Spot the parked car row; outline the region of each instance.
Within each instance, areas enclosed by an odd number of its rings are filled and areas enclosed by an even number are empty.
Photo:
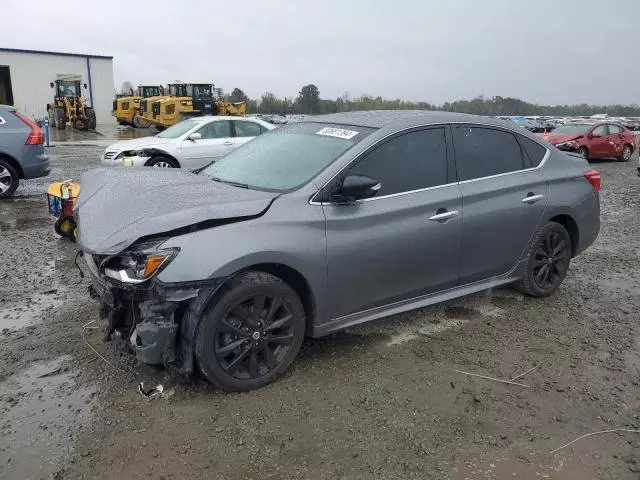
[[[167,365],[184,374],[199,370],[214,384],[230,390],[247,390],[264,386],[282,375],[295,359],[305,335],[319,337],[362,323],[509,283],[534,298],[552,294],[565,279],[571,260],[589,246],[598,236],[600,175],[582,158],[562,152],[532,133],[499,121],[467,115],[438,112],[377,111],[345,113],[314,117],[277,127],[193,173],[182,169],[96,169],[83,174],[77,206],[78,238],[96,296],[110,313],[109,333],[128,339],[140,362]],[[133,157],[150,158],[172,141],[176,153],[203,139],[192,134],[233,120],[226,132],[238,132],[242,119],[200,119],[149,145],[106,150],[115,154],[134,152]],[[175,160],[186,164],[184,151]]]
[[[534,116],[502,116],[496,117],[503,120],[513,122],[522,127],[534,133],[538,133],[549,132],[562,125],[579,122],[584,123],[595,123],[605,121],[618,124],[632,131],[640,131],[640,117],[631,118],[625,117],[610,117],[607,115],[596,115],[589,117],[556,117]]]

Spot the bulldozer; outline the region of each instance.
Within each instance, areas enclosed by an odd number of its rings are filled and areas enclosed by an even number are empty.
[[[223,99],[214,99],[214,86],[210,84],[191,84],[178,83],[169,85],[169,96],[151,102],[151,109],[145,111],[144,119],[155,125],[160,131],[187,118],[205,115],[229,115],[240,116],[246,113],[246,102],[231,103]]]
[[[54,89],[54,101],[47,105],[50,126],[61,130],[65,130],[68,122],[77,130],[86,131],[90,129],[95,130],[96,124],[96,117],[94,109],[86,105],[86,101],[82,95],[80,80],[70,79],[58,79],[54,82],[50,82],[50,87]],[[85,82],[84,89],[88,88]]]
[[[113,102],[113,107],[112,114],[116,119],[120,125],[127,125],[135,127],[140,127],[149,126],[149,123],[145,122],[140,112],[141,103],[144,99],[157,98],[164,96],[164,90],[162,86],[155,85],[151,86],[147,86],[139,85],[136,96],[132,88],[130,94],[121,95],[117,95]]]

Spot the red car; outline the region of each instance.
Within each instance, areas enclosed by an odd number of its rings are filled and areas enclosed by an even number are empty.
[[[621,161],[629,161],[636,148],[636,135],[624,127],[614,123],[598,122],[600,123],[570,123],[556,128],[545,138],[548,142],[562,150],[575,152],[587,159],[614,157]]]

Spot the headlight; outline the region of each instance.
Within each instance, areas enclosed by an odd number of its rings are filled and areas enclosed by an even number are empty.
[[[107,258],[100,266],[100,270],[109,278],[125,283],[135,284],[145,282],[155,275],[160,269],[168,264],[176,256],[179,251],[177,248],[164,249],[146,248],[143,244],[135,249],[124,252],[119,255]]]

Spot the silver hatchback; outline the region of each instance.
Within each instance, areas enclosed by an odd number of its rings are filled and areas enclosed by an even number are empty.
[[[77,206],[78,241],[85,254],[95,293],[110,312],[109,333],[130,340],[130,346],[141,362],[170,365],[185,374],[199,368],[212,383],[231,390],[247,390],[267,384],[283,373],[295,358],[305,335],[321,336],[361,323],[509,283],[534,298],[549,295],[561,285],[571,260],[594,241],[599,231],[599,176],[584,159],[561,151],[524,130],[489,118],[438,112],[348,112],[312,118],[268,132],[194,174],[186,171],[158,169],[101,169],[85,173]]]

